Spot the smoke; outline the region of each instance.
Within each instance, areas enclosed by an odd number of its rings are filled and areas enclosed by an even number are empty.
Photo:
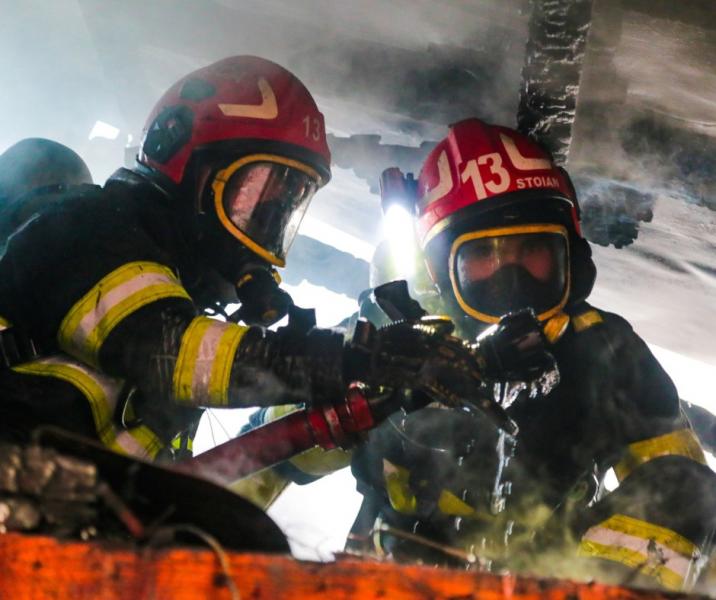
[[[429,132],[431,123],[440,126],[474,115],[499,122],[512,121],[516,102],[514,75],[505,68],[499,54],[487,53],[486,48],[495,46],[481,39],[481,48],[466,48],[433,44],[414,50],[400,49],[386,45],[357,42],[346,44],[329,52],[327,46],[319,47],[303,53],[294,59],[297,65],[312,64],[328,75],[321,92],[336,96],[351,88],[351,101],[362,106],[362,110],[383,111],[389,109],[397,118],[394,126],[402,133],[415,140],[423,140]]]
[[[638,238],[640,223],[652,221],[656,195],[650,191],[607,178],[580,173],[573,178],[580,205],[583,234],[590,242],[605,246],[612,245],[618,249],[631,244]]]
[[[621,145],[628,156],[640,161],[647,176],[657,172],[662,186],[687,201],[716,211],[716,137],[679,127],[663,118],[647,114],[632,121],[620,134]]]
[[[635,2],[599,2],[594,5],[580,89],[574,140],[569,159],[570,171],[581,194],[587,238],[601,245],[626,246],[636,239],[642,223],[660,220],[655,198],[662,196],[714,208],[715,145],[716,99],[713,94],[713,56],[716,49],[716,15],[703,3]]]
[[[573,178],[582,211],[583,232],[589,241],[604,246],[612,245],[619,249],[637,240],[641,223],[651,222],[654,217],[657,196],[666,196],[694,205],[716,210],[716,137],[678,127],[663,117],[648,113],[634,116],[622,127],[616,130],[614,139],[619,159],[597,167],[574,169]]]

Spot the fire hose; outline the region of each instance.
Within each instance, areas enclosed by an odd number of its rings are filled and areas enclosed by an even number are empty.
[[[340,403],[302,408],[267,424],[251,430],[231,440],[180,464],[182,471],[209,478],[222,483],[232,482],[279,463],[313,447],[329,450],[340,447],[349,448],[355,444],[360,434],[369,430],[378,424],[374,414],[377,406],[367,399],[360,384],[355,383],[350,386],[344,399]]]

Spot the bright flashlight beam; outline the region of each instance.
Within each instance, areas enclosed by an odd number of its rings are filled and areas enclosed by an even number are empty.
[[[402,278],[407,278],[413,275],[415,270],[416,249],[413,219],[409,212],[402,206],[393,203],[388,209],[383,219],[384,236],[388,241],[392,257],[398,276]]]

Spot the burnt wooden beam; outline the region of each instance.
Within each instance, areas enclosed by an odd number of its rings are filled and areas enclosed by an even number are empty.
[[[523,70],[517,121],[518,127],[522,132],[533,137],[549,149],[558,163],[563,164],[566,160],[571,141],[585,48],[591,20],[592,0],[532,0],[532,12],[528,26],[529,33]]]

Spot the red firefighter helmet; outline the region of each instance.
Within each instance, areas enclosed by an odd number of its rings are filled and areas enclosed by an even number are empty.
[[[451,126],[448,136],[437,145],[425,161],[418,179],[417,204],[417,233],[432,279],[444,290],[451,289],[456,303],[465,314],[484,323],[495,323],[507,312],[532,307],[542,321],[560,312],[567,304],[586,297],[591,290],[595,273],[588,244],[581,236],[578,207],[573,187],[565,171],[556,166],[547,152],[527,137],[512,129],[490,125],[478,119],[467,119]]]
[[[330,177],[330,154],[326,140],[324,119],[309,91],[293,74],[273,62],[253,56],[237,56],[227,58],[193,72],[181,79],[168,90],[152,110],[145,127],[141,148],[137,158],[140,168],[180,186],[193,197],[192,201],[197,212],[212,212],[217,227],[267,262],[284,267],[286,253],[312,196]]]

